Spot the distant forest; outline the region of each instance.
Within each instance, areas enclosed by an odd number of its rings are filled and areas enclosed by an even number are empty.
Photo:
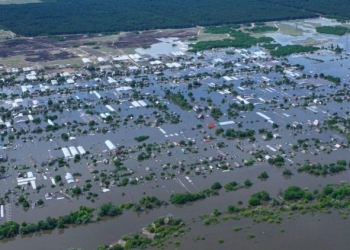
[[[258,21],[280,20],[289,19],[311,17],[316,15],[314,14],[297,9],[264,2],[257,0],[221,0],[219,1],[209,0],[98,0],[56,0],[55,2],[49,1],[41,3],[35,3],[19,5],[0,5],[0,25],[18,34],[27,36],[48,35],[79,33],[90,33],[144,30],[162,28],[182,28],[186,27],[216,25],[231,23],[244,23]]]
[[[345,19],[350,20],[350,0],[264,0],[264,1],[285,6],[289,6],[295,8],[305,11],[316,13],[323,15],[333,16],[334,18]]]
[[[314,17],[320,13],[326,15],[336,15],[350,19],[350,1],[340,0],[292,0],[222,0],[218,1],[210,0],[105,0],[46,0],[43,2],[18,5],[0,5],[0,26],[21,35],[31,36],[82,33],[89,33],[145,30],[163,28],[178,28],[227,24],[232,23],[239,23],[258,22]]]

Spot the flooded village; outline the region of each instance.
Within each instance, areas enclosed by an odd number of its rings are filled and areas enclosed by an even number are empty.
[[[268,50],[258,44],[249,48],[223,48],[194,52],[190,52],[191,45],[188,40],[171,37],[160,37],[158,42],[148,47],[138,48],[132,53],[119,53],[112,56],[82,56],[80,68],[69,65],[9,67],[4,63],[0,68],[0,126],[1,130],[0,167],[0,222],[35,223],[50,216],[56,218],[78,210],[83,206],[97,208],[108,201],[114,204],[135,204],[144,197],[154,196],[168,204],[152,210],[127,211],[119,217],[91,224],[27,236],[19,236],[2,243],[8,249],[17,249],[27,244],[34,244],[38,250],[41,245],[50,245],[51,249],[67,249],[71,247],[92,249],[118,241],[123,235],[139,231],[160,216],[171,214],[190,224],[193,229],[181,242],[181,247],[173,245],[171,249],[192,247],[232,249],[229,244],[243,237],[242,249],[259,245],[271,246],[267,236],[257,237],[256,242],[245,240],[245,236],[231,236],[210,231],[198,220],[199,215],[209,213],[214,209],[223,210],[230,204],[240,202],[247,205],[249,196],[264,189],[277,200],[283,200],[282,190],[293,184],[312,191],[334,183],[349,182],[349,98],[350,62],[347,36],[312,35],[313,39],[319,38],[319,50],[308,53],[298,53],[281,57],[272,56]],[[233,193],[227,192],[185,205],[171,204],[169,196],[179,193],[198,193],[218,182],[222,184],[234,181],[246,186]],[[330,21],[313,20],[285,22],[276,25],[295,27],[305,31],[293,36],[277,32],[263,34],[283,45],[307,42],[314,23]],[[280,227],[273,232],[259,224],[251,227],[270,236],[279,233]],[[282,223],[284,228],[291,231],[294,237],[300,237],[298,229]],[[285,233],[280,243],[271,247],[275,249],[286,241],[290,243]],[[344,221],[335,215],[328,215],[338,219],[340,227],[345,227]],[[62,241],[62,245],[51,246],[52,241]],[[218,238],[224,238],[226,242],[218,246]],[[316,220],[310,215],[305,215],[308,221]],[[211,240],[192,240],[204,236]],[[294,219],[301,223],[304,217],[300,216]],[[322,221],[324,229],[330,224]],[[250,224],[244,220],[236,223]]]

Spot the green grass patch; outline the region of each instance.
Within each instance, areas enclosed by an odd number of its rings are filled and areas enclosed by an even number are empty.
[[[189,45],[193,48],[190,51],[194,52],[199,51],[207,50],[215,48],[224,48],[229,47],[244,48],[248,48],[252,46],[260,43],[261,44],[265,44],[274,41],[272,38],[268,37],[261,37],[257,38],[253,37],[246,33],[239,31],[232,31],[229,33],[230,37],[222,40],[202,41],[201,41],[197,43]]]
[[[279,57],[288,56],[292,54],[299,53],[304,53],[317,51],[319,48],[312,46],[293,45],[287,45],[285,46],[278,46],[275,50],[271,50],[270,53],[272,56]]]
[[[337,25],[339,26],[326,26],[316,27],[316,31],[319,33],[335,35],[340,35],[338,36],[345,35],[347,33],[349,33],[349,29],[343,26]]]

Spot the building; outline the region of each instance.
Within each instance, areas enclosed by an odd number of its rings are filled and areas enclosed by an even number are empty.
[[[302,129],[302,124],[298,122],[294,121],[292,124],[292,128],[295,129]]]
[[[210,129],[216,128],[215,127],[215,123],[214,123],[210,122],[212,123],[207,123],[207,127]]]

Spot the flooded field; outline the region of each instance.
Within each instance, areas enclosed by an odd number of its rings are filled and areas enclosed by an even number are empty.
[[[340,36],[316,33],[316,27],[323,26],[333,26],[342,25],[338,21],[322,18],[316,18],[318,19],[313,19],[290,21],[278,22],[277,27],[279,28],[278,32],[271,33],[267,33],[264,35],[271,37],[278,43],[283,45],[300,44],[309,45],[326,46],[332,44],[330,43],[337,44],[343,48],[348,49],[348,35]]]

